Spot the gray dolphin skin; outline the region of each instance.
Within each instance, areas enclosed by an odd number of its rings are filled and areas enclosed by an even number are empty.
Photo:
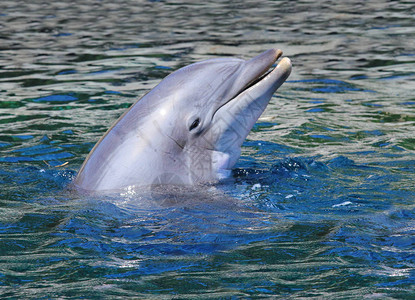
[[[274,69],[269,70],[282,54],[281,50],[271,49],[249,60],[233,58],[216,58],[192,64],[170,74],[153,89],[128,109],[97,143],[84,162],[74,182],[76,187],[82,190],[96,191],[115,190],[135,186],[147,186],[157,184],[191,185],[205,183],[214,183],[229,176],[233,167],[240,155],[240,147],[254,125],[266,107],[273,94],[288,77],[291,71],[291,61],[287,58],[283,58]]]

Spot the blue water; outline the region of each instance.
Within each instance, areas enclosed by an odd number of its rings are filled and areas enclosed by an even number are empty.
[[[0,293],[2,298],[159,298],[200,299],[235,298],[410,299],[415,298],[415,95],[415,32],[413,24],[415,5],[409,1],[350,1],[346,2],[248,1],[236,4],[214,1],[200,3],[179,1],[79,1],[46,3],[37,0],[16,2],[0,1]],[[252,57],[271,47],[279,47],[293,61],[293,74],[279,90],[243,145],[241,157],[234,169],[232,178],[214,186],[152,190],[138,193],[132,190],[110,195],[89,196],[72,191],[70,184],[90,149],[111,124],[133,103],[173,70],[193,62],[220,56]]]

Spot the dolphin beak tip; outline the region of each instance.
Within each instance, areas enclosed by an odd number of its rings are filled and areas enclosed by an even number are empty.
[[[274,49],[271,49],[265,52],[268,53],[272,53],[273,58],[274,56],[274,61],[278,60],[278,58],[282,56],[283,52],[283,51],[277,48],[272,48]]]
[[[281,64],[283,66],[288,67],[286,68],[291,68],[292,64],[290,58],[286,57],[285,57],[282,59],[281,60],[278,65]]]
[[[277,68],[282,69],[289,75],[291,73],[292,65],[291,60],[287,57],[283,57],[285,58],[281,59],[277,66]]]

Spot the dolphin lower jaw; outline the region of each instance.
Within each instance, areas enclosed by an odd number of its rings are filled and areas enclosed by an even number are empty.
[[[237,95],[218,109],[215,113],[212,119],[212,126],[203,138],[206,142],[205,147],[211,149],[212,160],[211,164],[215,174],[212,176],[219,180],[229,176],[232,168],[240,156],[240,148],[243,142],[246,138],[254,125],[267,106],[273,94],[289,76],[291,71],[291,63],[288,58],[284,58],[280,62],[273,70],[263,75]]]
[[[215,132],[222,132],[229,131],[231,124],[235,123],[233,132],[240,132],[245,134],[238,134],[244,139],[252,128],[255,123],[265,109],[272,96],[275,92],[285,81],[291,73],[291,62],[289,58],[283,58],[274,69],[262,75],[253,82],[252,82],[240,92],[228,101],[218,108],[212,117],[212,122],[213,126],[220,124],[219,129],[217,127]]]
[[[265,97],[270,99],[275,92],[285,81],[291,73],[291,62],[289,58],[285,57],[280,61],[274,69],[264,71],[261,75],[252,81],[246,86],[236,95],[231,99],[227,102],[240,102],[240,98],[244,97],[244,96],[252,99],[252,102],[256,101],[262,97]],[[276,58],[278,58],[283,54],[279,49]],[[227,103],[223,104],[226,105]]]

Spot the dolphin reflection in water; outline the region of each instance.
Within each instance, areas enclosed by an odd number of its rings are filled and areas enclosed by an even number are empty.
[[[281,50],[271,49],[249,60],[234,58],[216,58],[192,64],[170,74],[153,89],[128,109],[97,143],[84,162],[75,180],[75,186],[83,190],[92,191],[116,190],[131,186],[170,185],[192,185],[204,183],[213,183],[230,175],[231,169],[239,158],[241,145],[264,110],[275,91],[284,83],[291,71],[291,61],[287,58],[283,58],[274,69],[269,70],[282,54]]]

